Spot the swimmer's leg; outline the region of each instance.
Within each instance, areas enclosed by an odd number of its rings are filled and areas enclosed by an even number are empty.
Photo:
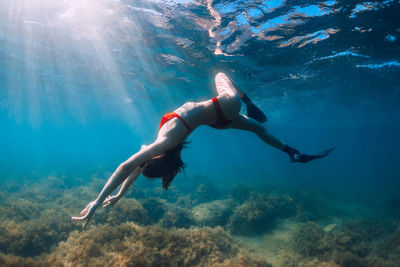
[[[220,72],[215,77],[215,83],[218,96],[218,102],[222,110],[223,115],[226,119],[231,120],[239,114],[241,107],[240,97],[238,92],[233,85],[231,80],[224,73]]]
[[[217,92],[218,95],[221,96],[225,95],[229,97],[235,98],[236,97],[241,97],[240,93],[237,88],[238,87],[234,86],[233,81],[230,79],[228,77],[225,73],[219,72],[215,77],[215,84]]]
[[[270,134],[268,132],[265,127],[253,119],[250,118],[242,114],[239,114],[233,121],[231,128],[239,129],[248,131],[252,132],[256,134],[266,143],[278,149],[283,150],[285,149],[286,144],[282,141]]]
[[[250,131],[256,134],[266,143],[274,147],[283,151],[288,154],[292,162],[300,162],[305,163],[316,159],[325,157],[331,153],[335,148],[331,148],[320,153],[315,155],[311,155],[303,154],[296,149],[289,146],[282,141],[268,133],[266,129],[259,123],[252,119],[240,113],[234,120],[231,127],[232,128]]]
[[[229,79],[225,73],[220,72],[215,76],[215,80],[217,92],[219,96],[225,95],[231,98],[239,97],[245,103],[247,110],[247,115],[260,123],[263,123],[267,121],[266,115],[257,107],[255,105],[247,95],[242,92],[234,82],[233,80]]]
[[[232,83],[238,92],[241,99],[245,104],[247,109],[247,115],[255,120],[260,123],[263,123],[267,121],[267,117],[252,101],[246,94],[242,92],[234,82],[233,80]]]

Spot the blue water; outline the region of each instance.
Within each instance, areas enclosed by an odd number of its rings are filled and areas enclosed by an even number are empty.
[[[212,8],[221,19],[219,24],[211,15],[206,3],[182,2],[100,1],[92,6],[85,2],[15,2],[1,4],[1,69],[1,171],[3,175],[26,175],[34,171],[45,174],[51,172],[80,174],[112,169],[121,161],[137,150],[142,143],[149,144],[156,135],[159,119],[163,113],[174,109],[187,101],[199,101],[215,96],[213,77],[217,71],[227,72],[269,116],[268,129],[294,146],[310,152],[333,145],[338,148],[330,159],[305,166],[291,166],[283,154],[261,144],[253,135],[234,131],[218,132],[211,129],[201,129],[193,135],[191,148],[185,152],[189,173],[217,174],[221,180],[233,161],[237,167],[233,174],[276,180],[295,174],[323,176],[333,183],[345,176],[345,180],[386,182],[396,180],[399,169],[394,162],[400,144],[397,140],[399,133],[399,21],[396,17],[399,6],[397,1],[372,2],[264,1],[259,2],[233,1],[213,3]],[[215,55],[215,43],[221,39],[222,55]],[[209,28],[215,37],[210,37]]]
[[[337,148],[328,158],[303,165],[290,163],[287,155],[264,144],[255,135],[235,130],[219,131],[205,126],[200,128],[189,137],[190,145],[183,153],[183,160],[187,163],[186,174],[177,176],[172,184],[195,183],[199,176],[220,185],[243,182],[256,186],[276,185],[305,187],[328,194],[374,206],[390,197],[399,197],[400,101],[400,1],[292,1],[288,0],[254,1],[189,1],[139,1],[117,0],[84,1],[18,0],[0,2],[0,178],[2,182],[17,181],[23,177],[34,181],[56,175],[73,187],[96,176],[107,177],[120,163],[138,150],[142,144],[150,144],[156,136],[161,116],[189,101],[201,101],[215,96],[214,75],[220,71],[227,73],[268,116],[267,129],[282,140],[304,152],[313,153],[332,146]],[[137,186],[146,186],[148,182],[140,178]]]

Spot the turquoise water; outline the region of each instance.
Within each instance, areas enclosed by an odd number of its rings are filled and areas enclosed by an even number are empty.
[[[192,236],[205,231],[214,244],[214,236],[224,236],[235,246],[247,248],[256,245],[258,253],[243,253],[249,260],[260,259],[277,266],[301,266],[316,257],[318,261],[346,266],[370,265],[395,266],[399,263],[398,253],[400,188],[398,159],[400,128],[400,40],[400,1],[239,1],[84,1],[17,0],[0,2],[0,162],[2,234],[7,237],[0,241],[0,264],[35,264],[78,263],[59,251],[81,238],[92,238],[107,229],[114,233],[142,225],[151,240],[171,227],[179,228],[167,233]],[[187,170],[175,178],[170,191],[162,193],[160,181],[150,181],[140,177],[130,190],[118,216],[100,211],[95,214],[89,232],[78,236],[79,227],[68,220],[93,199],[119,163],[137,151],[141,145],[151,143],[156,136],[161,116],[189,101],[201,101],[215,96],[214,75],[220,71],[227,73],[268,116],[267,129],[282,140],[306,153],[313,153],[332,146],[337,148],[328,158],[303,165],[291,163],[287,155],[264,144],[255,135],[235,130],[219,131],[203,125],[189,137],[190,146],[182,152]],[[108,248],[121,254],[123,264],[213,265],[228,259],[227,265],[238,264],[240,258],[234,249],[227,254],[200,253],[190,241],[195,254],[211,256],[191,261],[174,262],[166,254],[149,253],[150,262],[133,261],[126,248]],[[240,215],[251,209],[266,211],[273,195],[289,212],[259,219],[244,230],[237,230],[234,226]],[[351,244],[330,244],[330,235],[340,236],[351,232],[352,227],[368,232],[371,226],[378,234],[361,241],[353,236],[349,239],[365,246],[360,250]],[[198,205],[207,203],[219,211],[227,209],[226,221],[200,222],[193,210],[205,211]],[[302,243],[313,235],[331,245],[300,251],[296,247],[308,247]],[[273,233],[289,233],[283,244],[270,241]],[[276,259],[266,252],[279,247],[288,258]],[[152,213],[154,204],[165,200],[161,217]],[[106,253],[102,249],[99,255],[87,253],[83,266]],[[335,258],[333,251],[347,254],[348,262]],[[210,202],[228,199],[233,203],[214,206]],[[59,232],[43,240],[35,236],[54,231]],[[133,214],[138,210],[147,214],[146,221]],[[178,214],[188,214],[182,222],[172,220]],[[384,253],[375,248],[389,244],[391,249]],[[45,217],[55,219],[48,225],[42,222]],[[335,224],[334,230],[322,230],[325,226]],[[29,263],[25,258],[43,255]],[[155,200],[148,206],[147,199]]]

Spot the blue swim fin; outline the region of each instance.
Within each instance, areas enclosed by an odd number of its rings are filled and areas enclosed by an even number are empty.
[[[247,110],[247,114],[249,117],[254,119],[260,123],[263,123],[267,121],[267,117],[266,116],[251,100],[245,93],[241,99],[245,103]]]
[[[289,154],[292,163],[293,162],[297,162],[306,163],[313,160],[326,157],[327,156],[335,149],[335,147],[325,150],[317,154],[313,155],[309,155],[300,153],[297,149],[292,148],[286,145],[284,150],[283,151]]]

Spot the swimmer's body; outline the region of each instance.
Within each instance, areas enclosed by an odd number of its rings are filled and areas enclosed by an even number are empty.
[[[210,100],[199,102],[188,102],[173,112],[165,115],[162,119],[157,138],[153,143],[147,146],[143,146],[140,150],[118,166],[118,167],[109,179],[96,199],[88,204],[84,210],[80,213],[81,217],[71,217],[75,221],[85,221],[83,228],[88,224],[97,207],[103,203],[104,207],[114,205],[121,198],[128,188],[137,178],[141,173],[148,177],[162,177],[163,188],[167,189],[173,178],[184,167],[180,155],[185,140],[199,125],[207,125],[220,129],[240,129],[255,133],[266,143],[285,152],[289,155],[292,162],[305,162],[326,156],[334,149],[332,148],[316,155],[307,155],[301,153],[270,134],[261,123],[267,120],[266,116],[253,103],[224,73],[218,73],[215,78],[216,87],[218,96]],[[241,100],[246,104],[248,116],[240,114]],[[120,192],[113,196],[109,195],[123,182]]]

